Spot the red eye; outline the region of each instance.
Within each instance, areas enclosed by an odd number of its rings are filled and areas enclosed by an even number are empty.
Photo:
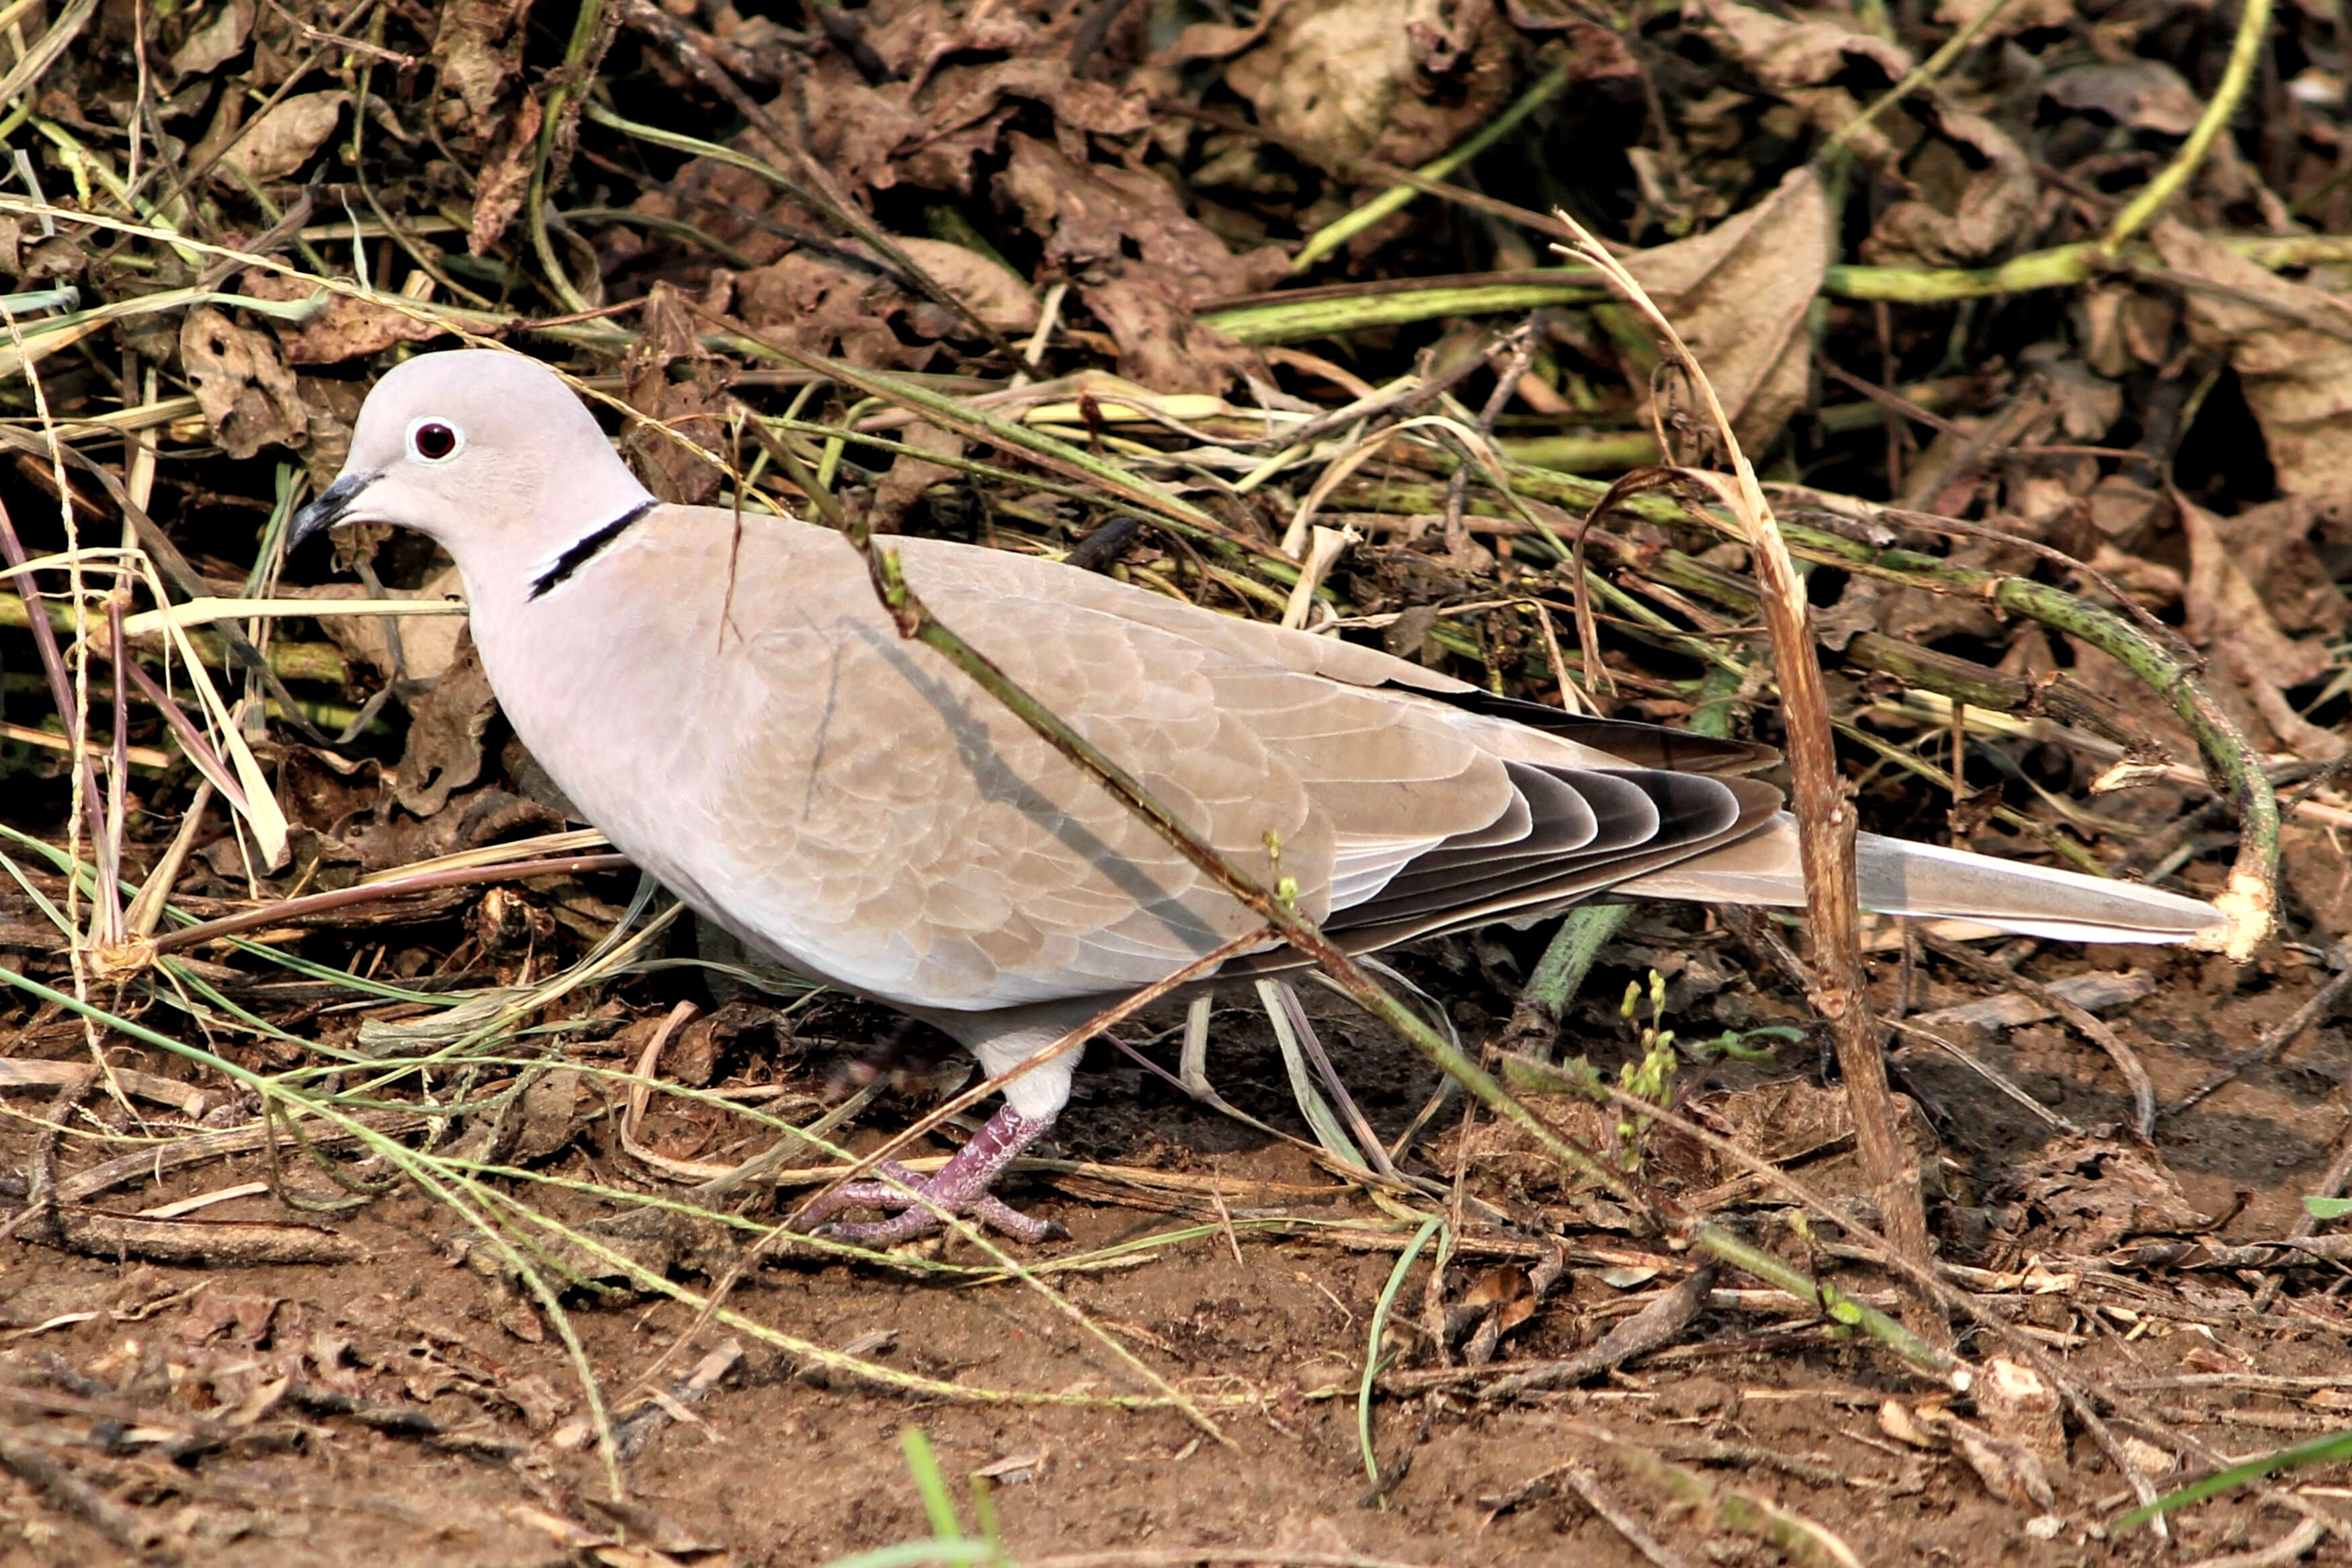
[[[458,444],[457,433],[447,424],[436,422],[426,422],[416,426],[411,436],[413,449],[419,457],[428,461],[440,461],[453,455]]]

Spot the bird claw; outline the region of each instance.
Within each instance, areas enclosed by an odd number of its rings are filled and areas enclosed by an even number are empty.
[[[814,1236],[872,1246],[893,1245],[942,1228],[940,1210],[969,1218],[1002,1234],[1028,1244],[1066,1239],[1069,1233],[1055,1221],[1026,1215],[988,1192],[961,1193],[941,1190],[946,1170],[929,1179],[892,1164],[879,1167],[912,1191],[882,1180],[848,1183],[822,1198],[804,1219]],[[898,1211],[893,1218],[872,1221],[821,1223],[824,1216],[847,1208],[864,1207]]]
[[[990,1188],[1013,1159],[1050,1127],[1052,1119],[1028,1119],[1007,1106],[1003,1108],[935,1175],[926,1179],[892,1162],[877,1167],[892,1180],[848,1182],[814,1202],[800,1221],[814,1234],[869,1245],[889,1245],[928,1233],[942,1225],[941,1214],[962,1216],[1030,1245],[1068,1236],[1057,1223],[1024,1214],[993,1196]],[[898,1211],[891,1219],[845,1223],[822,1223],[833,1213],[857,1206]]]

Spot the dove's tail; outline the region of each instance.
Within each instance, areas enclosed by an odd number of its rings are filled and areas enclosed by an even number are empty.
[[[2218,945],[2228,922],[2221,912],[2207,902],[2143,885],[1865,833],[1859,835],[1857,859],[1860,901],[1864,909],[1898,915],[1964,920],[2021,935],[2077,942]],[[1739,841],[1616,885],[1612,892],[1620,896],[1801,907],[1804,891],[1795,821],[1784,811],[1769,827]]]

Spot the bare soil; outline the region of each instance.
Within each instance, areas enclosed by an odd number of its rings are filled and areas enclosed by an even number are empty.
[[[807,1564],[929,1533],[900,1437],[919,1427],[951,1481],[987,1469],[1004,1542],[1022,1560],[1129,1547],[1340,1553],[1415,1562],[1637,1563],[1643,1558],[1562,1479],[1572,1463],[1684,1561],[1772,1558],[1774,1550],[1669,1500],[1612,1442],[1633,1444],[1821,1525],[1865,1562],[2070,1563],[2161,1556],[2151,1536],[2103,1531],[2130,1496],[2094,1442],[2074,1427],[2049,1505],[1996,1495],[1959,1453],[1891,1437],[1880,1406],[1950,1403],[1881,1350],[1828,1331],[1800,1303],[1729,1281],[1681,1342],[1591,1385],[1491,1406],[1462,1388],[1378,1399],[1372,1430],[1387,1492],[1370,1495],[1355,1426],[1368,1324],[1404,1233],[1311,1228],[1318,1221],[1381,1218],[1291,1147],[1198,1109],[1099,1048],[1055,1151],[1065,1157],[1218,1178],[1223,1207],[1099,1180],[1016,1179],[1009,1192],[1073,1233],[1027,1256],[1042,1262],[1205,1222],[1206,1234],[1055,1283],[1066,1302],[1199,1402],[1215,1437],[1174,1411],[1013,1404],[1017,1396],[1149,1392],[1061,1308],[1019,1282],[944,1287],[886,1270],[789,1255],[752,1270],[730,1304],[774,1331],[974,1391],[969,1403],[915,1396],[831,1372],[724,1327],[704,1328],[661,1375],[666,1386],[725,1343],[742,1353],[716,1387],[650,1416],[630,1385],[695,1323],[678,1302],[574,1295],[568,1316],[631,1441],[625,1505],[611,1505],[570,1362],[544,1318],[501,1281],[456,1260],[450,1211],[411,1189],[327,1223],[365,1258],[327,1266],[170,1266],[43,1245],[27,1224],[0,1280],[0,1440],[47,1456],[68,1478],[47,1487],[13,1458],[0,1487],[0,1562],[51,1564],[125,1561],[125,1526],[159,1559],[331,1564],[684,1561]],[[1957,1256],[2032,1282],[1989,1292],[2073,1374],[2122,1392],[2137,1416],[2239,1456],[2335,1427],[2352,1388],[2333,1268],[2297,1270],[2262,1311],[2264,1273],[2147,1266],[2145,1236],[2094,1257],[2068,1255],[2068,1220],[2028,1203],[1988,1234],[1958,1218],[2002,1209],[2051,1138],[1969,1071],[1916,1046],[1899,1058],[1945,1122],[1947,1237]],[[2339,1137],[2347,1040],[2330,1027],[2159,1129],[2154,1153],[2189,1207],[2226,1221],[2197,1239],[2221,1246],[2284,1235]],[[2271,977],[2158,955],[2160,987],[2122,1024],[2168,1103],[2311,994],[2312,965]],[[1502,1338],[1503,1360],[1556,1357],[1587,1345],[1692,1263],[1649,1239],[1573,1228],[1567,1281]],[[2053,1025],[1966,1033],[1969,1049],[2078,1124],[2112,1124],[2129,1111],[2105,1056]],[[1370,1113],[1385,1127],[1430,1087],[1427,1072],[1367,1029],[1331,1018]],[[1280,1119],[1282,1064],[1239,1012],[1221,1014],[1215,1077],[1235,1100]],[[2192,1556],[2238,1550],[2284,1535],[2294,1516],[2244,1495],[2189,1511],[2175,1529]],[[102,1207],[125,1215],[266,1176],[249,1158],[197,1165],[112,1191]],[[1515,1190],[1508,1161],[1472,1160],[1464,1190],[1534,1220],[1517,1250],[1541,1231],[1541,1196]],[[1428,1367],[1425,1265],[1407,1279],[1390,1338],[1402,1366]],[[548,1174],[613,1175],[604,1122],[586,1119]],[[4,1168],[27,1170],[41,1135],[39,1103],[15,1096]],[[1450,1261],[1442,1297],[1455,1303],[1506,1260],[1472,1243]],[[1790,1079],[1788,1063],[1721,1072],[1720,1106]],[[204,1209],[205,1220],[296,1218],[265,1193]],[[2326,1510],[2342,1509],[2338,1466],[2289,1477]],[[1848,1157],[1833,1151],[1794,1167],[1837,1191]],[[1819,1258],[1826,1273],[1876,1299],[1885,1281]],[[1328,1188],[1328,1199],[1264,1202],[1267,1184]],[[1777,1205],[1745,1211],[1759,1235],[1790,1237]],[[2044,979],[2124,954],[2037,960]],[[1614,1275],[1606,1260],[1645,1252],[1660,1272]],[[1926,1005],[1981,994],[1938,981]],[[812,1089],[824,1082],[821,1050],[798,1069]],[[299,1189],[332,1191],[289,1166]]]

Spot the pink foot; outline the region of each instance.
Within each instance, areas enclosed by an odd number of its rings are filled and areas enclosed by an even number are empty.
[[[926,1203],[890,1184],[873,1180],[847,1183],[814,1204],[801,1223],[814,1233],[870,1245],[887,1245],[926,1234],[943,1223],[933,1207],[970,1218],[1023,1242],[1036,1243],[1067,1234],[1058,1224],[1023,1214],[992,1195],[991,1188],[1008,1165],[1053,1125],[1051,1119],[1031,1120],[1005,1105],[935,1176],[925,1179],[891,1162],[880,1168],[930,1202]],[[892,1219],[843,1224],[820,1224],[830,1214],[858,1206],[899,1211]]]

